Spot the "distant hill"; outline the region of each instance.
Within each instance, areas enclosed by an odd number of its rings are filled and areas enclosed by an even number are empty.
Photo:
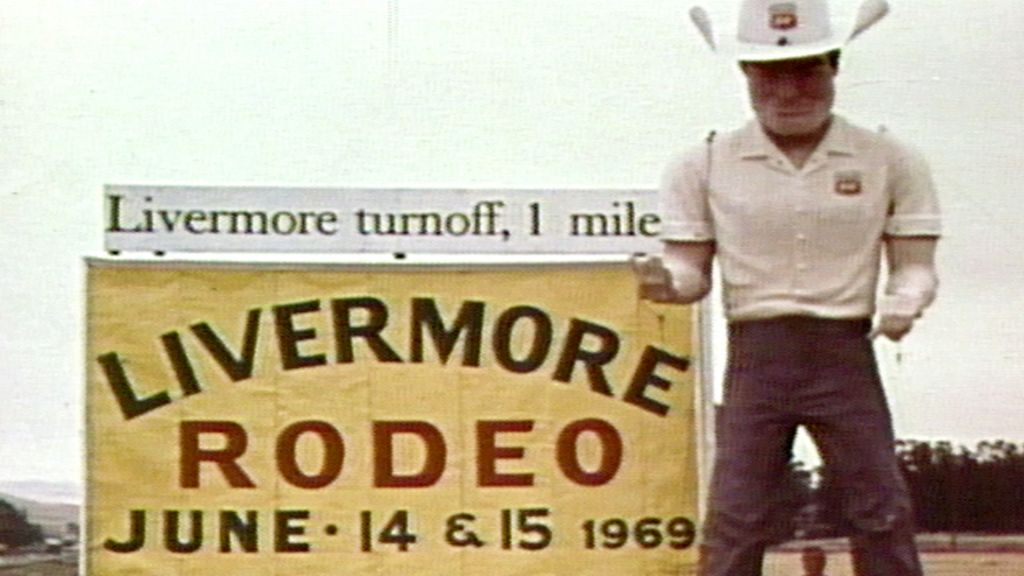
[[[0,480],[0,493],[7,494],[20,498],[49,503],[58,503],[79,505],[83,502],[82,489],[80,485],[67,482],[40,481],[34,480],[22,481]]]
[[[41,502],[11,495],[0,492],[0,499],[5,500],[16,508],[25,512],[30,523],[39,525],[47,536],[60,536],[64,535],[68,523],[80,523],[79,516],[80,506],[74,504]]]

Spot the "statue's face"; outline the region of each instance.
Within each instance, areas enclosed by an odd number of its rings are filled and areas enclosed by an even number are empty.
[[[768,62],[746,62],[741,65],[747,80],[752,107],[761,124],[767,131],[780,136],[799,136],[811,134],[821,129],[829,119],[834,100],[834,81],[837,71],[825,56]]]

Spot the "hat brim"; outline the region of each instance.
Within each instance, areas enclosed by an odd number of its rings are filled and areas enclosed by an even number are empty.
[[[843,48],[847,42],[842,37],[832,36],[816,42],[788,45],[782,45],[754,44],[737,42],[731,46],[723,48],[729,57],[739,62],[767,62],[807,58],[820,55]]]

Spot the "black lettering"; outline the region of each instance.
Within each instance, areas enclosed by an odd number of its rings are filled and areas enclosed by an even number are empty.
[[[122,232],[126,231],[121,225],[120,221],[121,203],[123,199],[123,196],[112,194],[107,195],[108,203],[108,226],[105,232]]]
[[[253,553],[258,551],[258,541],[257,532],[258,524],[256,511],[250,510],[245,512],[245,519],[241,518],[238,512],[226,510],[220,512],[219,518],[220,532],[220,552],[232,552],[232,535],[243,552]]]
[[[129,420],[170,403],[171,399],[168,393],[164,391],[145,397],[139,397],[135,392],[119,357],[116,353],[106,353],[97,358],[109,383],[125,419]]]
[[[170,332],[161,336],[163,345],[174,372],[184,394],[188,396],[199,393],[202,389],[195,372],[177,332]]]
[[[672,382],[656,374],[656,370],[661,363],[681,371],[687,371],[690,363],[687,358],[674,355],[653,346],[647,346],[642,355],[628,388],[623,397],[624,401],[661,416],[665,416],[669,411],[669,406],[659,401],[646,397],[644,392],[649,385],[667,391],[671,388]]]
[[[605,236],[609,235],[609,230],[608,217],[602,214],[596,213],[592,214],[570,214],[571,230],[570,235],[577,236],[583,235],[588,236]]]
[[[294,215],[288,212],[276,212],[271,217],[271,226],[275,234],[288,235],[296,231],[298,223]],[[281,225],[283,219],[288,221],[285,225]]]
[[[184,227],[187,232],[194,234],[200,234],[204,233],[204,230],[195,226],[196,223],[205,223],[208,217],[208,213],[198,210],[192,210],[184,214]]]
[[[380,362],[402,362],[402,360],[391,346],[380,336],[388,320],[388,309],[382,300],[370,297],[358,297],[360,298],[337,299],[332,301],[336,341],[337,363],[350,363],[354,361],[353,339],[358,338],[364,339]],[[365,310],[367,316],[365,324],[353,326],[352,311],[357,309]]]
[[[321,212],[316,219],[316,227],[319,232],[324,235],[332,235],[336,234],[338,230],[337,226],[328,226],[328,224],[335,225],[338,221],[338,215],[333,212]]]
[[[468,331],[464,346],[462,365],[467,366],[480,366],[484,311],[484,302],[468,301],[463,303],[451,329],[446,330],[436,302],[429,298],[413,298],[412,306],[411,347],[410,362],[423,362],[424,330],[428,329],[442,364],[446,364],[460,336],[464,331]]]
[[[359,234],[364,236],[370,234],[370,230],[367,228],[366,219],[368,215],[364,209],[360,209],[356,211],[357,229]]]
[[[201,511],[194,510],[190,512],[190,535],[188,540],[182,541],[180,531],[180,511],[168,510],[164,512],[164,542],[167,550],[174,553],[192,553],[198,550],[202,546],[203,536],[203,516]]]
[[[498,318],[495,325],[492,344],[496,360],[503,367],[513,373],[526,373],[534,371],[541,366],[546,359],[550,350],[553,333],[552,321],[544,311],[532,306],[515,306],[504,311]],[[529,351],[523,359],[517,359],[513,356],[512,345],[513,333],[517,322],[522,319],[531,320],[534,327]]]
[[[638,225],[640,234],[646,237],[650,237],[657,236],[659,233],[661,220],[659,215],[652,213],[648,213],[641,216]]]
[[[571,381],[573,370],[577,362],[583,362],[592,390],[611,397],[613,393],[602,368],[614,359],[619,349],[619,337],[613,330],[601,325],[573,318],[571,321],[562,352],[553,376],[555,380],[567,383]],[[583,339],[588,335],[598,339],[598,347],[594,350],[583,350]]]
[[[158,213],[166,231],[172,232],[177,228],[177,223],[180,219],[182,214],[181,210],[176,210],[172,211],[164,209],[158,209]]]
[[[243,339],[242,351],[237,357],[212,328],[208,323],[204,322],[193,325],[191,329],[199,340],[232,381],[237,382],[251,377],[254,369],[255,355],[261,309],[251,309],[248,313]]]
[[[293,304],[274,306],[274,311],[278,342],[283,368],[287,370],[324,365],[326,364],[326,358],[324,354],[301,355],[298,346],[299,342],[316,338],[316,332],[313,328],[297,329],[292,322],[294,315],[320,311],[320,304],[317,299]]]
[[[140,550],[144,544],[146,535],[145,530],[145,526],[146,514],[144,510],[131,510],[129,513],[129,537],[127,541],[120,542],[107,538],[103,544],[103,548],[109,551],[117,553],[131,553]]]
[[[307,520],[310,515],[308,510],[275,511],[275,551],[283,553],[300,553],[309,552],[311,546],[307,543],[295,541],[292,537],[305,535],[306,529],[304,525],[298,523],[298,521]]]

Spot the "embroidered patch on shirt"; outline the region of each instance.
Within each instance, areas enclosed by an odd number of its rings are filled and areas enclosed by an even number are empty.
[[[843,195],[853,195],[860,194],[862,190],[862,175],[860,171],[854,170],[838,171],[834,178],[835,184],[834,189],[836,193]]]
[[[771,4],[769,10],[770,21],[769,22],[770,28],[776,30],[788,30],[797,26],[798,22],[797,11],[795,3],[790,2]]]

